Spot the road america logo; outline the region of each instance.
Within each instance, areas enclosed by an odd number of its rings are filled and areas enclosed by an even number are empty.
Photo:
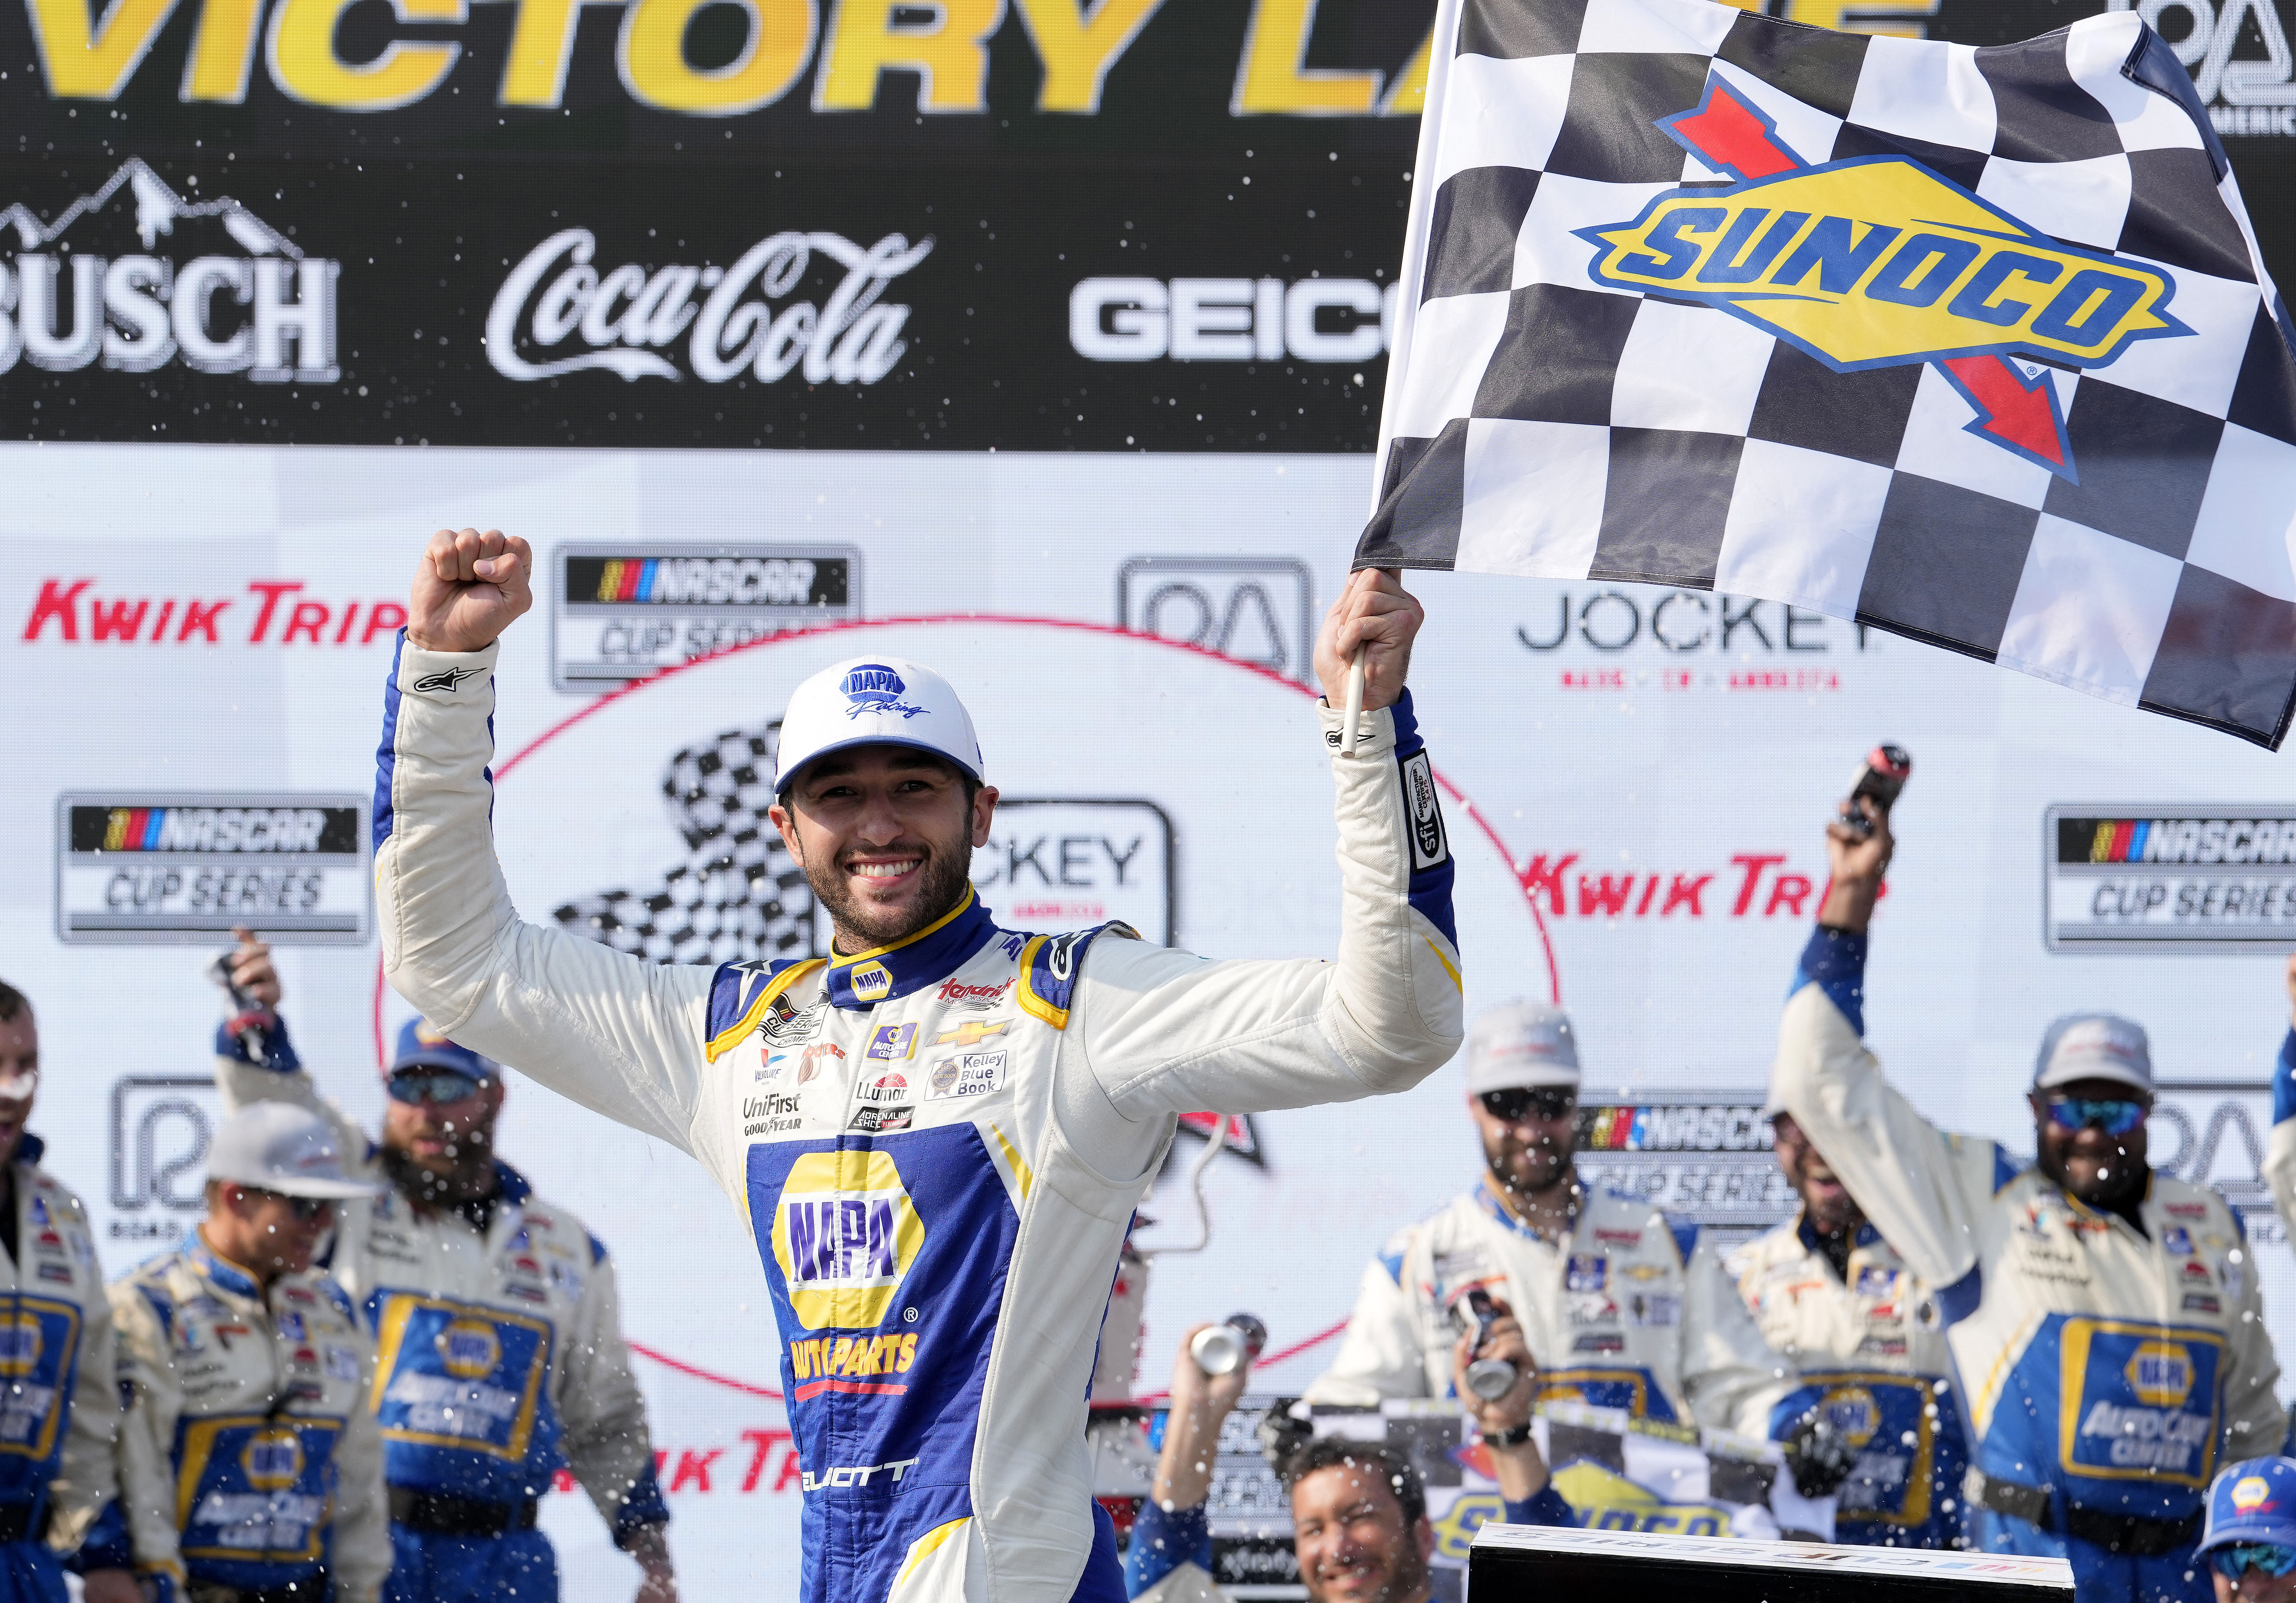
[[[2167,310],[2177,287],[2167,273],[2127,258],[2064,245],[1904,156],[1873,156],[1811,165],[1778,139],[1774,122],[1713,76],[1698,107],[1658,123],[1672,139],[1738,183],[1680,188],[1653,197],[1636,219],[1574,231],[1596,251],[1588,275],[1604,287],[1698,300],[1784,340],[1839,372],[1932,362],[1978,413],[1968,430],[2078,483],[2054,385],[2036,356],[2074,368],[2109,365],[2136,340],[2194,332]]]
[[[0,210],[0,249],[15,252],[0,265],[0,373],[25,360],[45,372],[69,372],[93,366],[139,374],[177,364],[214,375],[242,374],[258,383],[334,383],[340,378],[336,361],[337,260],[314,257],[234,199],[188,201],[140,159],[131,158],[98,187],[46,222],[21,202]]]
[[[794,1161],[774,1209],[771,1247],[798,1321],[807,1329],[871,1329],[883,1322],[925,1239],[925,1231],[890,1152],[849,1150],[805,1154]]]

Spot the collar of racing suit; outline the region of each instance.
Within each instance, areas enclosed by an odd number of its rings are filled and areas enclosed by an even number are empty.
[[[1814,1253],[1822,1253],[1822,1239],[1809,1218],[1806,1207],[1798,1209],[1795,1223],[1795,1234],[1806,1248]],[[1883,1239],[1878,1230],[1868,1221],[1860,1223],[1852,1241],[1852,1250],[1871,1247]]]
[[[942,981],[988,944],[996,932],[992,918],[969,884],[961,903],[948,912],[906,939],[849,956],[831,952],[826,976],[826,994],[833,1007],[862,1011]]]
[[[267,1302],[263,1287],[242,1268],[213,1252],[195,1232],[188,1255],[195,1269],[202,1277],[226,1291],[260,1303]]]

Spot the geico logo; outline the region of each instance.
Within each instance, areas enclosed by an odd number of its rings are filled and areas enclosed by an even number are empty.
[[[303,1471],[304,1457],[300,1441],[291,1429],[262,1430],[250,1437],[241,1454],[241,1466],[250,1486],[261,1491],[281,1490],[294,1485]]]
[[[1287,283],[1281,279],[1095,277],[1076,283],[1070,299],[1070,338],[1076,353],[1090,360],[1273,361],[1286,356],[1318,363],[1364,363],[1390,348],[1398,286],[1357,279],[1311,279]]]
[[[914,1363],[918,1335],[910,1333],[898,1336],[821,1337],[802,1339],[791,1343],[790,1351],[795,1378],[800,1381],[819,1378],[845,1378],[906,1373]]]
[[[800,370],[805,383],[873,384],[891,372],[906,348],[900,335],[913,308],[880,299],[887,285],[926,259],[935,242],[890,233],[865,249],[837,233],[784,232],[758,242],[728,268],[712,265],[621,266],[602,273],[593,264],[597,241],[590,230],[569,227],[536,245],[501,283],[488,314],[486,350],[492,367],[506,379],[530,381],[589,370],[676,380],[683,375],[676,364],[655,352],[684,339],[692,376],[714,385],[747,374],[769,384]],[[816,253],[844,270],[842,279],[821,304],[785,300],[812,270]],[[521,348],[547,353],[577,335],[587,352],[545,360],[529,359]]]
[[[14,320],[0,316],[0,372],[24,358],[46,372],[74,372],[101,360],[104,368],[146,372],[176,361],[201,372],[226,374],[245,372],[258,382],[334,382],[340,375],[335,364],[335,286],[340,266],[332,260],[200,257],[179,267],[170,259],[135,254],[108,261],[96,255],[25,253],[0,270],[0,306],[15,303]]]
[[[807,1153],[795,1160],[775,1208],[771,1244],[796,1316],[807,1329],[869,1329],[883,1323],[900,1284],[924,1243],[925,1232],[890,1152]]]
[[[883,1473],[890,1474],[891,1480],[898,1484],[908,1468],[914,1467],[921,1460],[915,1458],[871,1466],[832,1468],[816,1475],[811,1472],[803,1472],[801,1478],[802,1490],[808,1493],[824,1489],[866,1485],[872,1476]]]
[[[1678,191],[1654,198],[1636,221],[1576,231],[1596,250],[1589,275],[1603,286],[1696,298],[1791,341],[1841,372],[2011,349],[2057,355],[2084,365],[2110,364],[2133,339],[2192,332],[2165,310],[2176,287],[2164,272],[2060,244],[1904,158],[1875,157],[1837,162],[1745,183],[1726,191]]]

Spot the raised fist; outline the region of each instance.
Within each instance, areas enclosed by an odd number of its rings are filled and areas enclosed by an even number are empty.
[[[523,538],[466,528],[435,533],[418,563],[410,594],[408,637],[417,646],[437,651],[468,652],[482,650],[533,605],[531,547]]]

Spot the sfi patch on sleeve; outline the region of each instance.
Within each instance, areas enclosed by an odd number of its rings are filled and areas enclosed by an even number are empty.
[[[1428,751],[1423,747],[1398,762],[1411,840],[1413,873],[1418,873],[1441,865],[1450,858],[1447,831],[1440,808],[1439,794]]]

